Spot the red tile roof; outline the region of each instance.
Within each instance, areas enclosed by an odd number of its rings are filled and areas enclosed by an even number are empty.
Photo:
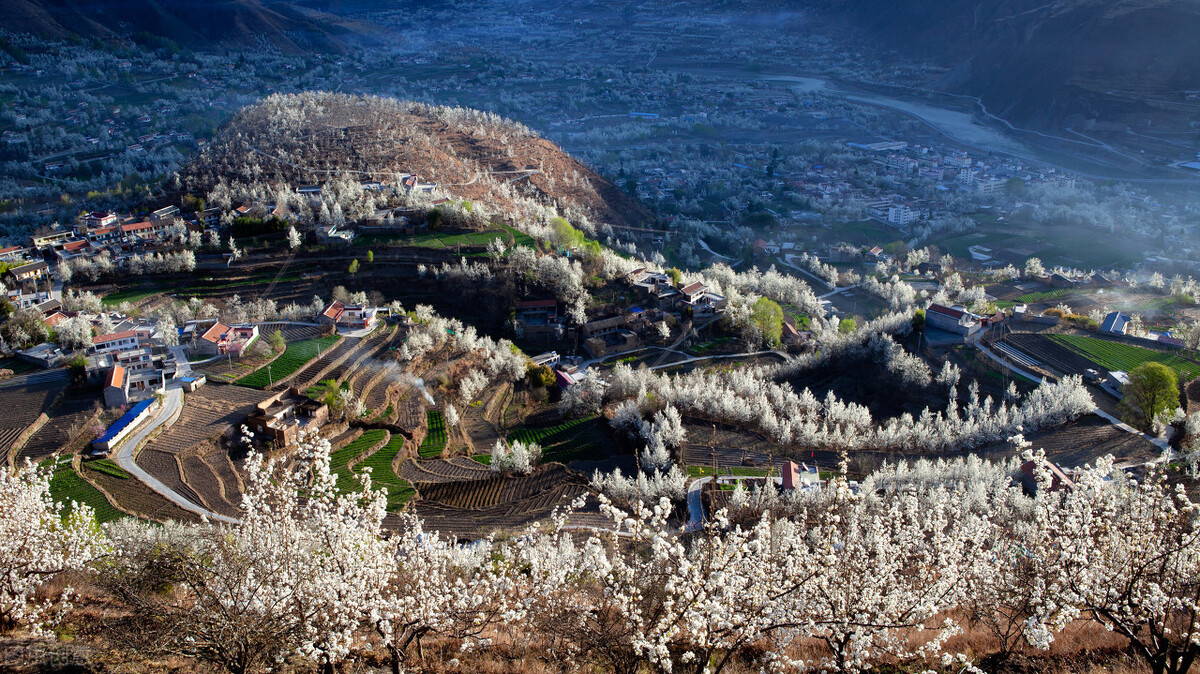
[[[135,337],[137,333],[133,329],[125,331],[98,336],[93,339],[93,344],[100,344]]]
[[[67,243],[63,246],[63,250],[68,251],[73,251],[81,249],[89,245],[89,241],[84,240]],[[4,251],[0,251],[1,254]]]
[[[114,365],[113,367],[106,376],[105,383],[105,387],[113,386],[123,388],[125,377],[125,369],[119,365]]]
[[[345,309],[345,305],[339,301],[334,300],[322,313],[322,315],[336,321],[337,319]]]
[[[960,319],[965,315],[963,311],[936,304],[931,304],[927,311],[928,312],[936,313],[956,319]]]
[[[686,295],[694,295],[704,290],[705,286],[702,282],[697,281],[686,286],[681,289],[681,292]]]
[[[141,222],[133,223],[121,225],[120,227],[123,232],[130,232],[146,230],[154,227],[150,221],[143,221]]]
[[[22,250],[22,246],[8,246],[10,247],[0,248],[0,254],[6,254]]]
[[[557,300],[532,300],[517,302],[515,306],[517,309],[534,308],[542,308],[557,307]]]
[[[219,341],[222,335],[228,332],[230,328],[222,323],[217,322],[202,334],[199,338],[202,340],[215,343]]]

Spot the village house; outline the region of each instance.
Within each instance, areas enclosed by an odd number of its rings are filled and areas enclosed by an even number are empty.
[[[259,328],[254,325],[228,326],[222,323],[215,323],[196,338],[193,347],[197,353],[212,355],[230,355],[241,357],[245,351],[259,336]]]
[[[117,365],[109,370],[105,377],[103,388],[103,398],[106,407],[112,408],[125,406],[129,401],[128,392],[128,380],[124,367]]]
[[[310,399],[303,395],[294,387],[276,394],[256,405],[256,410],[246,417],[246,425],[256,436],[274,444],[275,448],[280,449],[293,447],[298,443],[301,432],[316,430],[328,420],[328,406],[321,402]]]
[[[1120,312],[1110,312],[1104,319],[1100,327],[1100,332],[1112,334],[1123,335],[1127,334],[1128,325],[1130,321],[1130,317]]]
[[[8,247],[0,248],[0,262],[13,263],[24,259],[26,255],[27,249],[21,246],[10,246]]]
[[[379,316],[377,308],[358,305],[347,305],[335,300],[329,304],[318,317],[318,322],[342,328],[357,329],[375,328]]]
[[[90,352],[97,353],[105,353],[135,348],[140,344],[138,332],[131,329],[104,335],[100,335],[93,338],[93,345]]]
[[[966,311],[937,304],[931,304],[926,311],[926,324],[930,327],[965,336],[973,334],[981,328],[980,322],[972,315]]]
[[[8,274],[16,283],[35,282],[39,281],[49,276],[49,265],[44,261],[40,261],[33,262],[9,269]]]

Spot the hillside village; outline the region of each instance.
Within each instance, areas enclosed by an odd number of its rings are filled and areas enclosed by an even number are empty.
[[[0,34],[0,469],[8,546],[0,544],[0,645],[19,671],[734,672],[970,671],[1189,674],[1200,656],[1200,264],[1190,138],[1200,133],[1179,114],[1144,129],[1073,118],[1070,138],[1008,124],[976,97],[922,88],[951,69],[877,54],[840,39],[816,12],[742,0],[681,12],[682,5],[392,5],[230,1],[211,15],[237,17],[219,51],[151,34]],[[1158,106],[1191,110],[1189,92],[1164,92]]]

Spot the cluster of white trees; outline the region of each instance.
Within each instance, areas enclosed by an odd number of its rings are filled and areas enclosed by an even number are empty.
[[[151,253],[130,256],[123,264],[117,264],[106,251],[91,257],[79,257],[64,261],[58,265],[56,273],[65,284],[75,280],[92,283],[102,278],[109,277],[121,271],[131,275],[164,274],[190,272],[195,269],[196,261],[194,253],[188,249],[175,253]]]
[[[805,252],[798,256],[800,263],[814,274],[823,280],[831,287],[836,286],[839,277],[837,268],[832,265],[821,262],[815,255]]]
[[[490,466],[493,471],[500,472],[510,472],[528,474],[541,462],[542,450],[536,443],[526,443],[516,439],[511,443],[498,438],[491,452]]]
[[[409,332],[408,338],[398,351],[401,362],[415,360],[445,348],[445,358],[472,356],[480,362],[481,366],[468,372],[459,384],[459,396],[466,402],[470,402],[493,380],[517,381],[525,376],[528,360],[510,341],[503,339],[495,340],[485,335],[479,335],[474,326],[464,325],[461,321],[438,316],[429,305],[416,305],[414,310],[415,324]]]
[[[969,628],[998,637],[1002,651],[1046,648],[1074,622],[1093,621],[1128,639],[1133,650],[1154,673],[1185,674],[1200,654],[1200,509],[1156,472],[1134,481],[1105,461],[1076,472],[1074,488],[1056,490],[1042,454],[1032,455],[1039,488],[1031,498],[1012,479],[1012,467],[973,460],[891,468],[868,478],[856,493],[842,477],[817,493],[789,497],[787,507],[757,512],[742,491],[732,512],[717,511],[703,528],[685,538],[674,528],[669,500],[620,508],[600,497],[609,527],[580,531],[565,512],[518,535],[460,545],[428,533],[410,516],[393,536],[384,536],[385,499],[364,474],[362,489],[344,490],[329,469],[329,443],[308,439],[288,466],[250,457],[240,523],[152,526],[128,521],[100,530],[81,507],[65,522],[49,499],[46,473],[0,474],[0,498],[10,505],[0,560],[6,582],[0,589],[7,624],[45,628],[55,621],[45,602],[55,573],[90,568],[127,617],[106,627],[139,657],[183,653],[239,674],[299,661],[331,669],[358,658],[379,658],[371,643],[382,644],[396,672],[423,642],[442,641],[462,660],[504,643],[507,652],[548,652],[567,666],[627,670],[720,672],[736,662],[766,671],[859,672],[887,663],[933,668],[969,668],[969,655],[948,648],[949,638]]]
[[[875,420],[865,406],[840,400],[832,391],[821,401],[807,389],[798,393],[788,384],[774,382],[777,372],[743,369],[720,373],[695,371],[682,375],[666,376],[620,364],[614,368],[611,384],[604,393],[608,402],[627,400],[672,406],[690,415],[756,429],[784,448],[811,448],[940,452],[967,449],[1001,441],[1015,433],[1056,426],[1092,412],[1096,407],[1080,377],[1068,377],[1057,383],[1044,383],[1022,400],[995,401],[990,397],[980,399],[975,386],[962,410],[954,397],[943,411],[926,409],[917,417],[907,413],[887,420]],[[884,337],[873,337],[865,346],[887,361],[883,365],[904,382],[927,387],[933,378],[927,366]]]

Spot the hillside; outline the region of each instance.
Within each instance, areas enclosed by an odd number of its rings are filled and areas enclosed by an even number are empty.
[[[342,52],[353,43],[361,43],[369,29],[333,16],[289,3],[266,3],[261,0],[206,0],[199,2],[188,0],[0,0],[0,15],[5,17],[5,30],[60,38],[72,33],[92,37],[135,36],[140,33],[171,40],[183,47],[199,49],[217,47],[240,48],[252,45],[268,45],[288,53],[298,53],[315,50]]]
[[[926,83],[930,87],[980,96],[992,111],[1022,123],[1040,126],[1059,125],[1074,114],[1088,118],[1111,117],[1148,110],[1143,99],[1200,88],[1200,72],[1194,67],[1200,60],[1200,2],[1193,0],[920,0],[897,2],[888,0],[823,0],[824,9],[863,32],[871,43],[909,58],[930,59],[952,70],[948,74]]]
[[[422,181],[435,182],[447,196],[485,204],[488,208],[514,217],[531,202],[557,205],[561,210],[581,212],[594,222],[626,226],[640,225],[648,219],[647,211],[622,191],[555,145],[522,126],[489,113],[457,108],[438,107],[387,98],[324,93],[272,96],[240,111],[181,174],[184,189],[202,194],[220,180],[263,188],[322,182],[344,173],[361,180],[393,181],[401,173],[415,174]]]

